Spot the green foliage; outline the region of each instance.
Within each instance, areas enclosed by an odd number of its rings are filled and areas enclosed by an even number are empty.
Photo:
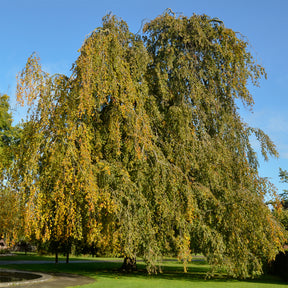
[[[281,208],[276,211],[276,213],[275,213],[279,220],[288,232],[288,190],[284,189],[282,193],[279,194],[282,206]],[[287,171],[280,168],[279,171],[279,175],[281,182],[286,183],[288,183],[288,173]]]
[[[159,260],[167,253],[176,254],[186,268],[193,252],[202,251],[215,271],[224,266],[233,277],[252,277],[262,273],[262,260],[273,259],[284,241],[283,231],[263,201],[265,194],[271,192],[270,184],[258,176],[256,155],[248,140],[252,132],[259,140],[264,158],[269,154],[277,156],[277,152],[273,143],[263,131],[250,127],[242,121],[237,109],[236,99],[240,99],[246,106],[253,106],[253,98],[247,88],[249,81],[258,86],[259,77],[265,75],[264,69],[256,63],[247,48],[247,42],[218,21],[207,16],[178,17],[165,13],[145,25],[142,37],[132,34],[124,21],[109,15],[103,19],[103,27],[96,29],[85,41],[80,50],[80,55],[73,66],[71,77],[60,75],[51,76],[43,72],[37,55],[31,56],[18,79],[18,99],[23,105],[26,100],[30,106],[30,119],[25,125],[15,167],[15,182],[22,196],[27,236],[46,242],[55,241],[63,246],[76,242],[91,245],[99,250],[131,258],[143,256],[149,272],[157,272]]]
[[[287,231],[288,231],[288,209],[284,209],[280,212],[282,213],[279,213],[278,217],[279,221],[280,221]]]
[[[11,240],[15,238],[15,232],[14,228],[19,228],[19,204],[17,192],[11,188],[10,182],[11,178],[10,169],[12,164],[15,157],[15,149],[19,142],[20,133],[20,129],[18,126],[14,127],[12,125],[12,115],[10,111],[9,96],[0,94],[0,166],[0,217],[1,221],[0,228],[0,237],[5,237],[7,244],[10,244]]]
[[[288,171],[284,170],[283,171],[280,167],[279,172],[279,176],[282,183],[288,183]],[[282,194],[281,192],[280,196],[282,197],[283,203],[285,209],[288,209],[288,190],[284,189]]]
[[[153,59],[148,68],[150,80],[150,94],[155,95],[161,115],[154,128],[160,136],[159,145],[170,163],[174,163],[181,172],[176,181],[183,186],[179,190],[186,201],[180,205],[184,210],[175,222],[179,223],[178,233],[185,235],[189,231],[192,249],[204,252],[211,264],[227,264],[232,274],[244,277],[261,271],[261,254],[269,258],[275,253],[273,247],[282,236],[263,201],[264,192],[269,190],[269,185],[257,175],[257,160],[249,142],[249,135],[254,132],[261,145],[264,158],[269,153],[276,156],[275,146],[263,131],[246,126],[238,114],[235,99],[239,98],[248,106],[253,104],[253,100],[247,88],[248,80],[257,85],[259,77],[265,73],[262,67],[256,64],[247,49],[248,45],[245,41],[237,37],[236,33],[204,15],[200,16],[195,15],[190,18],[182,17],[177,18],[167,14],[148,23],[144,28],[146,34],[145,43]],[[194,215],[190,225],[181,219],[185,212]],[[174,203],[181,203],[178,198]],[[266,225],[262,222],[264,217]]]
[[[9,110],[10,109],[9,100],[9,96],[0,94],[0,156],[1,160],[0,167],[0,173],[2,174],[9,166],[11,162],[13,155],[11,150],[11,146],[13,145],[15,129],[12,126],[12,116]]]
[[[281,182],[288,183],[288,171],[284,170],[280,168],[279,170],[279,174]]]

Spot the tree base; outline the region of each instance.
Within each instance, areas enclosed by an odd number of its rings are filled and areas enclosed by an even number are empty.
[[[121,270],[125,272],[132,272],[137,270],[136,259],[137,258],[126,257],[125,256],[124,261],[121,267]]]

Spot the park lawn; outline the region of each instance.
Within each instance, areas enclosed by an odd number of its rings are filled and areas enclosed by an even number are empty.
[[[153,287],[162,288],[184,288],[188,287],[201,288],[216,288],[221,287],[242,288],[246,287],[250,288],[284,288],[288,287],[286,283],[275,277],[269,276],[262,276],[261,278],[252,280],[242,280],[229,279],[223,274],[218,274],[212,279],[206,279],[206,274],[210,268],[205,261],[194,261],[188,265],[188,273],[183,273],[183,268],[182,264],[176,261],[167,261],[162,263],[163,272],[156,275],[147,275],[144,263],[140,261],[138,264],[138,271],[128,274],[123,273],[118,271],[122,264],[121,262],[76,263],[64,264],[48,264],[10,265],[1,266],[6,268],[28,270],[50,273],[70,273],[84,275],[95,279],[94,283],[82,286],[75,286],[86,288],[135,288],[149,288]],[[106,258],[101,258],[81,257],[81,259],[73,257],[72,260],[94,260],[109,260]],[[25,260],[33,260],[35,256],[26,256]],[[14,259],[19,258],[16,255]]]

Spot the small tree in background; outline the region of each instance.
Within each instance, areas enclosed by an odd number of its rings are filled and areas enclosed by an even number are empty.
[[[281,276],[284,280],[288,281],[288,272],[287,274],[288,268],[288,240],[286,240],[285,246],[284,244],[284,249],[285,251],[280,252],[272,263],[270,271],[273,275],[274,274]],[[281,205],[279,205],[278,209],[274,209],[274,213],[279,222],[285,227],[286,231],[286,235],[288,235],[288,197],[286,188],[280,195]],[[288,173],[287,171],[280,168],[279,171],[279,175],[281,182],[286,183],[288,183]]]
[[[20,127],[12,127],[12,115],[10,111],[9,96],[4,94],[0,96],[0,165],[0,238],[4,238],[8,246],[14,243],[21,232],[20,217],[19,196],[17,191],[12,189],[11,182],[11,166],[13,165],[13,161],[15,157],[15,149],[19,142],[20,132]]]
[[[280,214],[278,216],[280,221],[288,232],[288,190],[284,189],[282,193],[279,195],[281,199],[282,207]],[[282,183],[288,183],[288,173],[286,170],[282,170],[280,167],[279,172],[279,176]]]

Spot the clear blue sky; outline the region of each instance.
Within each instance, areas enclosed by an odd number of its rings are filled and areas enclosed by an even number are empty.
[[[240,109],[243,120],[252,126],[263,129],[272,139],[277,146],[280,154],[279,159],[272,159],[268,162],[263,162],[260,157],[261,166],[260,171],[260,176],[267,177],[281,190],[284,186],[279,183],[278,173],[279,168],[288,169],[288,93],[287,89],[288,79],[288,26],[287,22],[288,6],[288,0],[243,0],[239,1],[223,0],[203,0],[199,1],[189,0],[153,0],[139,1],[135,0],[123,1],[106,0],[102,1],[87,0],[0,0],[0,34],[1,38],[0,55],[0,93],[6,93],[10,95],[12,108],[16,109],[15,93],[16,81],[16,75],[24,66],[28,58],[34,50],[39,54],[44,70],[50,73],[61,73],[68,74],[72,64],[76,59],[80,48],[86,36],[97,27],[101,26],[101,18],[111,11],[127,22],[132,32],[136,33],[140,29],[142,19],[151,20],[163,12],[167,8],[171,8],[175,12],[181,12],[186,16],[190,16],[194,13],[207,15],[220,18],[226,26],[247,36],[259,63],[264,66],[268,75],[268,79],[261,81],[261,88],[250,88],[255,100],[254,113]],[[14,116],[16,122],[23,116],[23,112],[16,110]]]

